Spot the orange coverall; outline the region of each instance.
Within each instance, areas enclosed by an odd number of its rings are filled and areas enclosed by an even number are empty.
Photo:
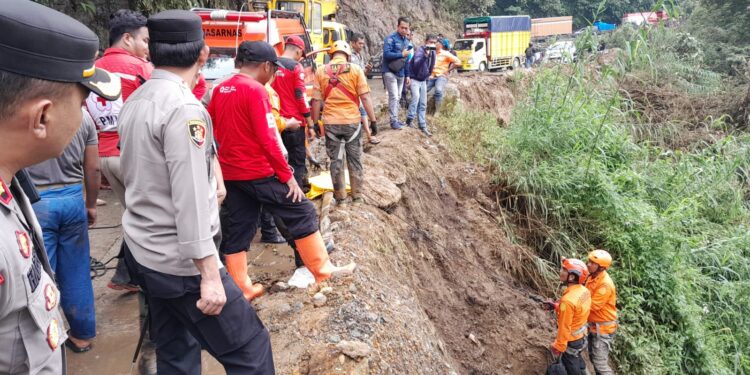
[[[558,318],[558,332],[555,340],[552,346],[560,352],[565,352],[569,342],[583,338],[586,334],[587,319],[588,319],[591,306],[591,295],[585,286],[578,284],[568,286],[559,302],[559,304],[555,310]]]
[[[612,280],[606,271],[603,271],[594,278],[590,278],[586,283],[586,287],[589,291],[591,295],[591,311],[588,319],[589,325],[589,330],[593,333],[610,334],[615,333],[617,326],[616,321],[617,317],[616,298],[616,289]]]

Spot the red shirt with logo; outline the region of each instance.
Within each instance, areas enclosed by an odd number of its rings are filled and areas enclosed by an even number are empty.
[[[114,101],[107,101],[92,92],[86,100],[86,105],[99,130],[99,155],[102,157],[119,156],[120,152],[118,148],[119,138],[117,131],[117,125],[118,117],[124,101],[144,82],[149,79],[154,68],[150,62],[132,55],[128,52],[119,48],[109,48],[104,53],[102,57],[96,61],[95,65],[116,75],[121,78],[122,93],[121,98]]]
[[[305,118],[310,117],[310,110],[306,96],[305,73],[301,64],[291,59],[282,57],[278,59],[285,68],[278,68],[272,87],[280,97],[281,103],[280,113],[282,117],[298,119],[304,127],[307,124]]]
[[[252,78],[242,74],[237,74],[217,85],[213,90],[208,109],[212,119],[216,142],[218,146],[218,156],[225,181],[244,181],[261,179],[276,175],[280,182],[285,183],[293,176],[276,139],[276,122],[271,110],[269,99],[265,87]]]

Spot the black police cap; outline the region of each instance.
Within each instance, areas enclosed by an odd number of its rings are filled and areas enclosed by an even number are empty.
[[[271,45],[263,41],[245,41],[240,44],[237,54],[237,60],[243,62],[249,61],[262,62],[270,62],[280,67],[284,67],[279,61],[276,52]]]
[[[198,15],[192,12],[183,10],[168,10],[156,14],[149,18],[147,22],[149,33],[150,42],[173,44],[196,42],[204,39],[201,20]]]
[[[94,60],[99,47],[99,39],[92,31],[79,22],[68,16],[39,4],[26,0],[1,0],[0,9],[0,70],[34,78],[51,81],[79,83],[106,99],[115,101],[120,95],[120,79],[106,71],[94,67]]]

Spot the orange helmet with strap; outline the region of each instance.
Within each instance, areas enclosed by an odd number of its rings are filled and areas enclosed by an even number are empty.
[[[607,251],[598,249],[591,251],[588,255],[588,261],[599,265],[602,269],[606,269],[610,267],[612,263],[612,257]]]
[[[562,258],[562,268],[566,270],[570,274],[577,276],[577,282],[580,284],[584,284],[589,274],[588,268],[584,262],[578,259],[568,258]]]
[[[332,55],[337,52],[341,52],[346,54],[347,56],[351,56],[352,52],[351,46],[346,42],[341,40],[340,40],[333,43],[328,52],[331,56]]]

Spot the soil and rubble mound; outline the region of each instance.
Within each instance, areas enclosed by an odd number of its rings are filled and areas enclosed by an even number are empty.
[[[446,87],[446,104],[450,106],[454,98],[460,103],[464,109],[484,111],[495,115],[500,125],[507,124],[510,120],[512,110],[516,102],[515,92],[521,87],[529,82],[532,73],[524,71],[506,71],[494,73],[462,73],[452,76],[450,81]]]
[[[338,249],[331,256],[335,262],[357,261],[359,268],[355,274],[344,279],[327,282],[307,290],[290,289],[280,280],[265,278],[263,283],[274,284],[273,293],[259,299],[256,306],[272,337],[278,374],[542,374],[547,364],[547,347],[553,338],[554,321],[528,298],[529,289],[520,281],[530,265],[528,251],[508,241],[498,222],[497,206],[485,194],[484,189],[490,186],[487,176],[474,166],[452,160],[443,148],[414,130],[383,131],[381,144],[369,150],[364,157],[367,184],[364,203],[332,207],[329,217],[331,230]]]

